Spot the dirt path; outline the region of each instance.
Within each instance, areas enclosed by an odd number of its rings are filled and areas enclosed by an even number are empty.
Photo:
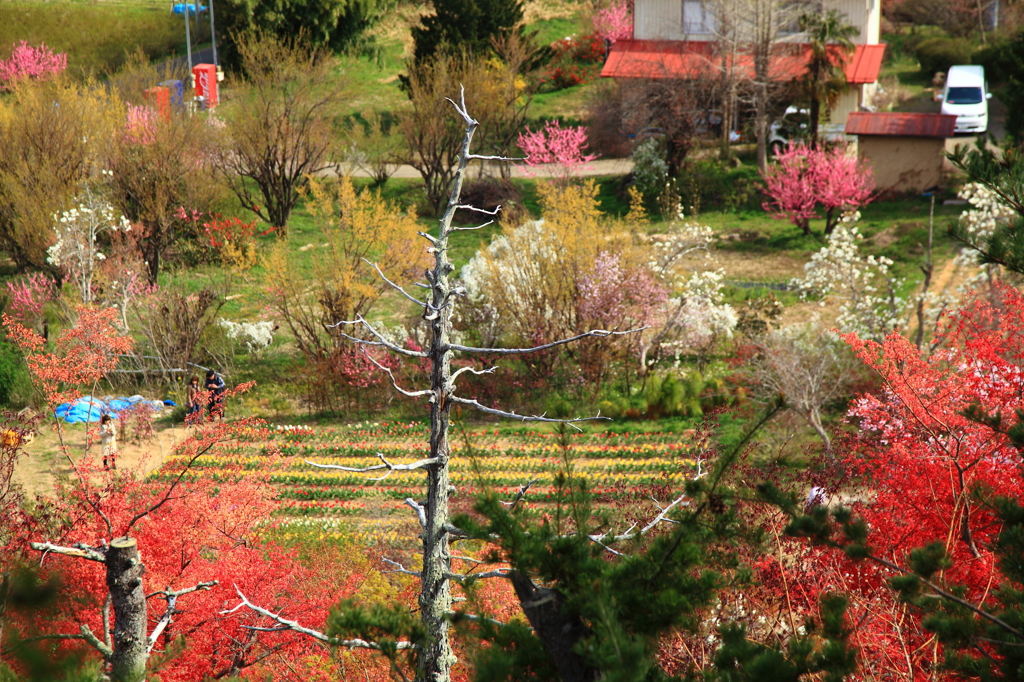
[[[22,486],[30,496],[48,496],[53,494],[54,484],[57,479],[72,474],[71,467],[60,449],[58,437],[54,427],[48,425],[26,448],[25,453],[15,466],[14,481]],[[145,475],[159,467],[164,459],[185,436],[188,431],[182,427],[171,427],[158,431],[155,438],[140,444],[120,443],[118,461],[118,468],[134,469]],[[65,441],[74,460],[78,461],[86,454],[87,427],[82,424],[64,425]],[[91,428],[93,441],[89,452],[95,457],[99,457],[100,447],[96,433],[98,426],[94,424]]]

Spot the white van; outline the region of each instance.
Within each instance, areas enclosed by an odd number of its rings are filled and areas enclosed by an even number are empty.
[[[991,96],[987,89],[983,67],[974,65],[956,65],[948,69],[943,93],[938,97],[941,101],[941,114],[956,114],[955,133],[985,133],[988,125],[988,100]]]

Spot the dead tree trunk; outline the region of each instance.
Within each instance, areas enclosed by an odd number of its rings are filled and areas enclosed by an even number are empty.
[[[430,456],[435,462],[427,466],[427,496],[422,538],[423,550],[419,606],[426,637],[420,661],[419,680],[426,682],[447,682],[450,678],[450,669],[455,660],[448,633],[452,602],[450,578],[451,571],[449,498],[451,489],[448,466],[451,451],[449,439],[449,417],[453,388],[450,364],[452,356],[450,345],[452,302],[453,293],[449,279],[454,267],[448,256],[448,239],[451,232],[451,223],[458,206],[466,167],[470,158],[470,145],[478,124],[470,118],[467,124],[457,171],[446,210],[440,222],[439,236],[434,242],[435,266],[426,275],[431,288],[430,303],[423,314],[431,323],[431,343],[428,353],[431,364],[431,411]]]
[[[135,539],[125,537],[113,539],[106,553],[106,583],[110,594],[115,616],[111,661],[111,677],[114,682],[137,682],[144,679],[148,655],[146,595],[143,589],[142,575],[144,570]]]
[[[170,623],[176,611],[176,600],[183,595],[213,587],[218,581],[203,583],[177,591],[162,590],[148,596],[161,595],[167,602],[166,611],[152,632],[147,636],[147,597],[143,585],[144,568],[135,538],[125,537],[113,538],[108,545],[92,546],[79,543],[69,548],[48,543],[30,542],[32,549],[48,554],[59,554],[102,563],[105,568],[108,597],[102,611],[102,640],[86,625],[81,625],[79,634],[45,635],[41,638],[84,640],[99,652],[110,671],[111,682],[141,682],[145,680],[148,659],[158,637]],[[114,628],[112,634],[109,625],[109,609],[112,605],[114,612]]]

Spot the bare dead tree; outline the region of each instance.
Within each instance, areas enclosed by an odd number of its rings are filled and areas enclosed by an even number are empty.
[[[399,649],[418,648],[419,667],[415,678],[421,682],[448,682],[455,657],[450,643],[449,627],[453,609],[452,584],[471,578],[453,572],[451,542],[465,535],[450,522],[449,499],[454,490],[450,480],[449,465],[451,457],[450,412],[454,405],[469,407],[490,415],[521,421],[568,424],[602,418],[598,416],[558,419],[540,415],[526,415],[493,407],[456,394],[456,380],[462,373],[491,374],[497,367],[478,370],[466,366],[453,372],[450,364],[455,353],[494,356],[526,355],[586,339],[630,334],[641,330],[614,331],[594,330],[532,348],[477,348],[451,342],[452,318],[456,301],[465,291],[451,276],[455,268],[449,257],[449,240],[455,232],[478,230],[491,222],[469,228],[451,225],[457,210],[471,210],[493,216],[497,213],[461,204],[460,196],[469,163],[473,161],[504,161],[508,159],[474,154],[469,150],[479,123],[468,114],[463,93],[458,103],[448,100],[464,122],[465,131],[446,208],[436,237],[420,231],[434,258],[434,266],[425,273],[426,282],[418,285],[430,292],[421,300],[379,273],[396,292],[423,310],[422,317],[430,326],[430,344],[426,350],[416,351],[393,344],[361,316],[337,324],[359,327],[365,338],[341,332],[342,336],[361,346],[383,348],[395,354],[429,362],[430,388],[409,390],[399,386],[392,371],[373,361],[390,378],[393,388],[403,396],[426,400],[431,410],[430,457],[408,464],[394,464],[379,454],[380,463],[358,468],[308,462],[317,467],[358,472],[384,472],[421,470],[426,474],[426,500],[418,501],[408,498],[405,502],[415,512],[421,526],[422,570],[412,572],[399,566],[399,571],[416,576],[421,583],[418,607],[424,635],[421,642],[397,642]],[[378,643],[361,640],[341,640],[303,626],[253,604],[240,594],[243,605],[277,623],[267,630],[292,629],[333,645],[380,649]],[[473,575],[471,579],[510,577],[508,571],[495,571],[488,575]],[[590,539],[601,543],[603,536]]]
[[[79,633],[44,635],[33,639],[84,640],[99,652],[110,669],[110,679],[114,682],[138,682],[145,678],[146,664],[158,638],[170,622],[176,611],[177,599],[184,595],[213,587],[218,581],[204,582],[178,591],[164,590],[146,596],[143,585],[144,568],[135,538],[120,537],[94,547],[81,543],[69,547],[37,542],[30,543],[32,549],[48,554],[61,554],[103,564],[105,568],[108,597],[103,607],[102,619],[103,625],[102,639],[83,623]],[[147,636],[147,598],[161,595],[166,601],[165,613]],[[111,607],[114,615],[114,628],[110,628]]]

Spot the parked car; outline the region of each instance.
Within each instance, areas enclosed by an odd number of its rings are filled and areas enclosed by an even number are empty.
[[[776,156],[786,149],[790,143],[804,142],[808,138],[810,117],[808,109],[789,106],[781,117],[770,123],[768,137],[768,147],[771,154]],[[819,126],[819,136],[829,142],[846,142],[845,124],[824,124]]]
[[[954,65],[948,70],[943,91],[938,97],[941,102],[941,113],[957,115],[954,133],[986,133],[988,125],[988,101],[992,96],[988,91],[983,67],[975,65]]]

